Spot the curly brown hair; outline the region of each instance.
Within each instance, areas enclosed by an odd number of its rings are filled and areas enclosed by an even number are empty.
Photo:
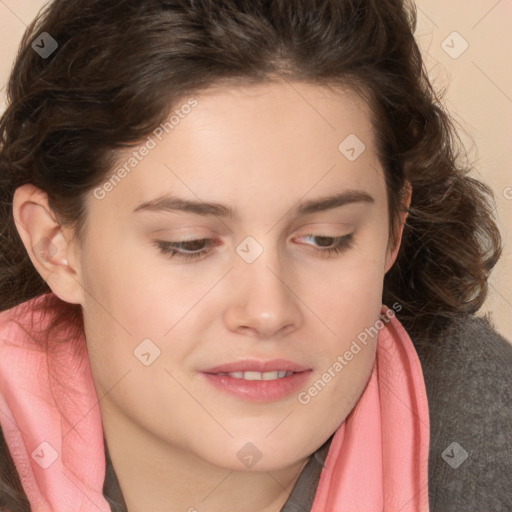
[[[83,199],[111,173],[119,150],[136,146],[167,118],[179,99],[217,84],[249,84],[281,79],[324,85],[350,86],[370,104],[379,158],[385,171],[390,225],[395,226],[403,209],[403,190],[407,179],[413,187],[412,199],[397,260],[384,279],[383,304],[398,302],[403,306],[397,315],[415,343],[432,338],[457,317],[476,313],[486,298],[488,277],[501,253],[501,239],[493,214],[493,195],[488,186],[468,175],[471,170],[453,123],[429,81],[415,37],[416,7],[410,0],[147,0],[55,0],[44,7],[26,30],[8,84],[8,106],[0,122],[0,312],[51,290],[30,261],[13,220],[12,201],[15,188],[30,183],[44,191],[60,223],[73,227],[80,241],[86,217]],[[0,431],[0,504],[15,512],[27,512],[31,509]],[[65,324],[79,331],[84,327],[80,305],[68,304],[51,295],[40,304],[53,320],[50,330]],[[104,492],[113,510],[127,511],[107,453],[107,473]],[[58,41],[58,50],[44,59],[30,46],[43,31]]]

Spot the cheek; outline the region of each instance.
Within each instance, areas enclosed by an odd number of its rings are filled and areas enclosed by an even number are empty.
[[[329,370],[337,375],[332,381],[329,392],[325,393],[324,397],[335,395],[337,402],[342,403],[349,409],[362,391],[372,369],[376,346],[376,332],[373,328],[379,318],[382,302],[386,239],[376,232],[368,244],[361,243],[358,249],[340,259],[340,263],[333,268],[329,276],[322,276],[323,285],[308,297],[312,304],[316,304],[315,310],[325,325],[323,340],[319,345],[319,353],[323,354],[320,374]],[[338,360],[338,356],[342,357],[342,371],[337,371],[333,366]],[[339,363],[336,368],[340,370]]]
[[[317,304],[316,308],[318,312],[328,325],[332,325],[334,331],[339,334],[343,333],[343,337],[352,336],[377,318],[381,308],[384,276],[385,254],[384,244],[374,244],[370,247],[363,247],[345,255],[341,258],[339,264],[333,265],[324,275],[316,276],[322,284],[318,285],[309,292],[311,303]]]
[[[129,235],[122,237],[117,236],[118,230],[98,230],[84,253],[82,269],[83,286],[89,292],[85,294],[84,312],[105,330],[114,330],[120,333],[121,338],[128,336],[133,339],[149,337],[153,335],[163,336],[163,331],[172,325],[174,306],[180,307],[181,302],[177,299],[176,288],[182,286],[163,276],[162,268],[155,265],[154,260],[148,261],[148,255],[152,254],[150,249],[139,242],[135,243]],[[154,322],[158,317],[165,325]],[[175,304],[168,302],[173,295]]]
[[[382,258],[371,259],[358,258],[358,261],[339,271],[336,279],[331,279],[328,287],[324,288],[325,293],[318,295],[318,308],[319,316],[327,327],[319,326],[317,332],[323,334],[317,336],[316,353],[319,361],[316,377],[311,388],[305,390],[301,403],[308,403],[302,407],[311,415],[325,418],[322,428],[329,434],[337,428],[350,412],[363,392],[370,376],[374,363],[377,338],[374,327],[379,317],[382,303],[382,284],[383,274],[381,266]]]
[[[327,342],[325,353],[329,355],[328,367],[334,362],[338,355],[342,355],[351,350],[354,340],[365,339],[366,345],[359,343],[361,347],[360,352],[356,347],[352,350],[358,354],[355,358],[348,352],[347,357],[350,368],[345,369],[344,374],[365,374],[372,363],[374,345],[372,336],[365,336],[366,331],[378,320],[382,304],[382,288],[383,274],[378,265],[370,266],[361,258],[357,265],[352,266],[345,272],[341,272],[335,287],[331,285],[329,293],[324,297],[321,307],[322,317],[330,328],[332,335],[325,338]]]
[[[130,369],[130,380],[140,378],[142,383],[160,366],[174,360],[182,360],[194,347],[184,343],[176,343],[172,340],[190,338],[191,327],[201,322],[200,310],[203,304],[199,302],[212,286],[210,279],[202,275],[194,280],[189,279],[192,273],[178,272],[176,266],[167,265],[165,258],[156,258],[149,264],[140,264],[148,259],[149,248],[136,245],[125,240],[102,239],[99,235],[84,254],[83,285],[86,290],[84,308],[84,325],[91,364],[97,380],[105,392]],[[136,356],[145,347],[158,357],[150,367],[145,367]],[[167,351],[172,345],[172,352]]]

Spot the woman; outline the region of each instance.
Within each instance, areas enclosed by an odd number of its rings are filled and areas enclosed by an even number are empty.
[[[401,1],[156,1],[54,0],[27,30],[9,82],[9,106],[1,121],[0,188],[3,218],[0,388],[3,438],[0,504],[10,511],[79,510],[297,511],[416,510],[508,509],[505,476],[511,465],[511,447],[504,430],[509,426],[512,347],[484,320],[473,316],[485,299],[488,275],[501,254],[500,237],[492,213],[492,193],[457,160],[454,131],[425,74],[414,36],[415,6]]]

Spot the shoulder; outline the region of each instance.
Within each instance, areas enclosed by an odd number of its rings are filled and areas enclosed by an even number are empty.
[[[512,383],[512,343],[499,334],[488,318],[482,318],[471,315],[459,318],[452,323],[445,331],[435,339],[427,340],[415,345],[423,369],[425,380],[431,391],[437,391],[440,384],[452,384],[453,388],[450,392],[436,397],[436,401],[433,405],[452,399],[455,395],[460,394],[460,398],[484,405],[488,411],[498,397],[493,392],[498,391],[500,395],[507,395],[510,399],[510,389],[505,384]],[[493,402],[489,403],[485,399],[488,392],[492,392]]]
[[[442,511],[447,512],[462,510],[491,510],[498,512],[512,509],[512,493],[510,489],[510,475],[512,471],[512,344],[497,332],[489,319],[466,315],[456,320],[436,339],[428,340],[416,346],[423,370],[429,406],[431,439],[429,462],[429,493],[432,512]]]
[[[500,334],[496,330],[488,318],[482,318],[471,315],[459,318],[452,323],[445,331],[435,339],[431,339],[415,346],[421,362],[427,389],[433,399],[432,406],[434,410],[455,400],[462,406],[453,410],[453,414],[460,414],[463,403],[478,405],[487,412],[500,410],[499,404],[506,405],[506,398],[511,399],[512,369],[512,344]]]

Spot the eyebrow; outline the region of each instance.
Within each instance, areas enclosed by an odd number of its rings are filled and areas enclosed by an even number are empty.
[[[155,199],[142,203],[135,208],[133,212],[145,211],[180,212],[191,213],[203,216],[207,216],[211,215],[221,217],[231,218],[232,219],[237,217],[237,210],[220,203],[212,202],[193,201],[171,195],[166,195]],[[364,203],[375,203],[374,198],[366,192],[361,190],[350,189],[338,194],[301,202],[292,209],[292,215],[297,216],[326,211],[349,204],[361,202]]]

